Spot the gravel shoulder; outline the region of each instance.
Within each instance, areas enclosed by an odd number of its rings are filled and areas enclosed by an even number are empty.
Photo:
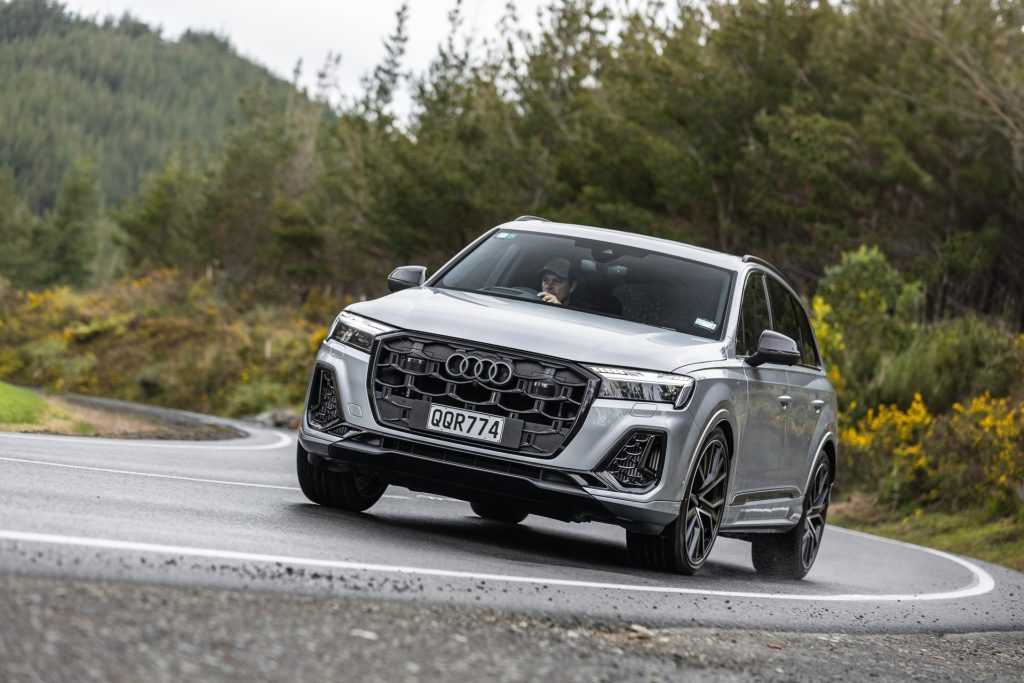
[[[640,624],[587,622],[504,612],[356,599],[0,576],[0,681],[102,681],[253,680],[465,681],[772,680],[951,680],[1018,680],[1024,665],[1024,632],[931,635],[842,635],[690,628],[649,629]]]

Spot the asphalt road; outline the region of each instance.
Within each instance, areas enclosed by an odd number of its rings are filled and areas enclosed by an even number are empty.
[[[829,527],[814,569],[804,581],[768,581],[753,572],[747,543],[720,538],[704,570],[694,578],[634,570],[627,562],[622,529],[600,524],[570,525],[535,517],[512,527],[475,518],[467,504],[392,487],[368,513],[350,514],[315,506],[303,497],[294,476],[294,435],[254,428],[246,438],[214,442],[156,442],[0,434],[0,576],[81,580],[338,597],[385,598],[447,608],[470,606],[560,616],[598,623],[609,619],[653,625],[849,634],[894,633],[943,633],[1024,630],[1024,575],[987,563]]]

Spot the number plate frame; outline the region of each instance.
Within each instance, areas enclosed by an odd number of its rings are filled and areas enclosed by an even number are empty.
[[[500,445],[505,428],[505,418],[478,412],[441,405],[430,405],[428,410],[425,429],[432,432]]]

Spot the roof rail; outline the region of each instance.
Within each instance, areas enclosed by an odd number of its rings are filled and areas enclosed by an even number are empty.
[[[793,285],[779,269],[762,258],[748,254],[742,257],[742,261],[748,263],[754,263],[767,269],[784,281],[784,282],[792,287]]]
[[[550,222],[550,220],[545,218],[531,215],[523,215],[516,218],[514,222],[535,220],[537,221]]]

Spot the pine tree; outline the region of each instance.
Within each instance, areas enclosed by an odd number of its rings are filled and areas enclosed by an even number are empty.
[[[85,159],[77,162],[66,175],[57,194],[55,209],[46,216],[42,227],[36,234],[35,252],[44,258],[43,273],[43,285],[66,284],[80,287],[86,283],[91,275],[89,265],[95,254],[97,225],[101,216],[101,203],[95,166],[91,160]]]
[[[32,240],[37,221],[16,193],[13,173],[9,168],[2,168],[0,172],[0,277],[6,278],[16,287],[20,288],[30,286],[38,279],[38,265],[33,257]]]

